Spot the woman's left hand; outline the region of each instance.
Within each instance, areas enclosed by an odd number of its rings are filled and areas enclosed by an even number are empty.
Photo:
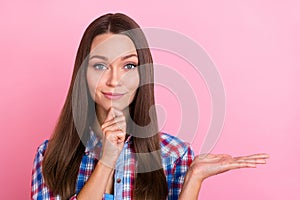
[[[268,156],[270,155],[262,153],[260,154],[256,154],[247,156],[235,157],[225,154],[214,154],[200,155],[196,156],[191,165],[189,171],[201,181],[211,176],[219,174],[230,170],[242,168],[255,168],[257,164],[266,164],[266,159],[270,157]]]
[[[242,168],[255,168],[257,164],[266,164],[266,160],[270,156],[267,154],[261,153],[247,156],[235,157],[225,154],[220,154],[216,155],[214,154],[200,155],[196,156],[190,166],[185,178],[181,193],[180,192],[179,200],[183,200],[187,199],[192,200],[197,200],[200,189],[203,181],[207,178],[230,170]]]

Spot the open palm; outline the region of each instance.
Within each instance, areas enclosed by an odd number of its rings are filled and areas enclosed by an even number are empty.
[[[203,180],[211,176],[219,174],[230,170],[242,168],[255,168],[257,164],[264,164],[266,163],[266,159],[270,157],[268,156],[270,155],[261,153],[262,154],[256,154],[247,156],[235,157],[225,154],[212,154],[200,155],[196,156],[192,163],[190,167],[190,169],[193,173],[195,175],[201,180]]]

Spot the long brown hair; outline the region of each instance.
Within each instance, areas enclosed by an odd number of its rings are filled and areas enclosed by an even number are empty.
[[[139,61],[139,65],[146,65],[146,67],[138,67],[140,78],[145,84],[138,88],[134,99],[129,108],[130,116],[136,124],[143,127],[151,124],[150,131],[157,130],[157,118],[155,108],[150,120],[149,113],[150,108],[155,104],[153,78],[154,80],[152,57],[144,34],[137,23],[126,15],[120,13],[103,15],[92,22],[87,28],[80,43],[77,53],[71,82],[67,97],[54,131],[48,145],[42,165],[43,169],[43,174],[46,184],[54,194],[59,194],[64,199],[68,199],[75,191],[76,182],[79,168],[85,148],[84,144],[89,136],[87,131],[90,124],[95,118],[95,103],[92,99],[89,92],[86,77],[87,58],[90,52],[92,42],[95,36],[105,33],[125,34],[132,40],[136,47]],[[157,200],[166,199],[168,193],[168,189],[164,172],[161,162],[161,156],[145,157],[139,156],[139,153],[145,153],[154,152],[160,149],[160,141],[159,134],[150,134],[153,135],[145,138],[137,137],[133,137],[133,142],[136,159],[138,163],[138,168],[142,169],[154,164],[159,167],[154,171],[150,171],[143,173],[136,173],[134,181],[134,199],[150,199]],[[130,131],[137,131],[134,126],[127,126],[132,127]],[[133,32],[128,31],[135,29]],[[149,134],[144,132],[141,134]]]

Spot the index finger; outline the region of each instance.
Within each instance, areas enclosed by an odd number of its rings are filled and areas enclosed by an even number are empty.
[[[110,107],[110,110],[109,108],[105,121],[104,119],[104,123],[108,121],[113,119],[118,116],[122,116],[123,114],[124,113],[120,110],[114,107]]]
[[[258,153],[260,154],[255,154],[247,156],[235,157],[238,159],[266,159],[270,157],[268,154],[264,153]]]

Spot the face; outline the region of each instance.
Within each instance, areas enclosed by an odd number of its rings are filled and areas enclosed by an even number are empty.
[[[124,35],[118,34],[107,33],[96,36],[93,40],[88,62],[87,75],[87,80],[90,93],[96,104],[97,110],[103,112],[107,111],[112,106],[122,110],[128,107],[134,98],[137,89],[139,85],[139,75],[137,67],[138,63],[137,51],[134,44],[130,38]]]

